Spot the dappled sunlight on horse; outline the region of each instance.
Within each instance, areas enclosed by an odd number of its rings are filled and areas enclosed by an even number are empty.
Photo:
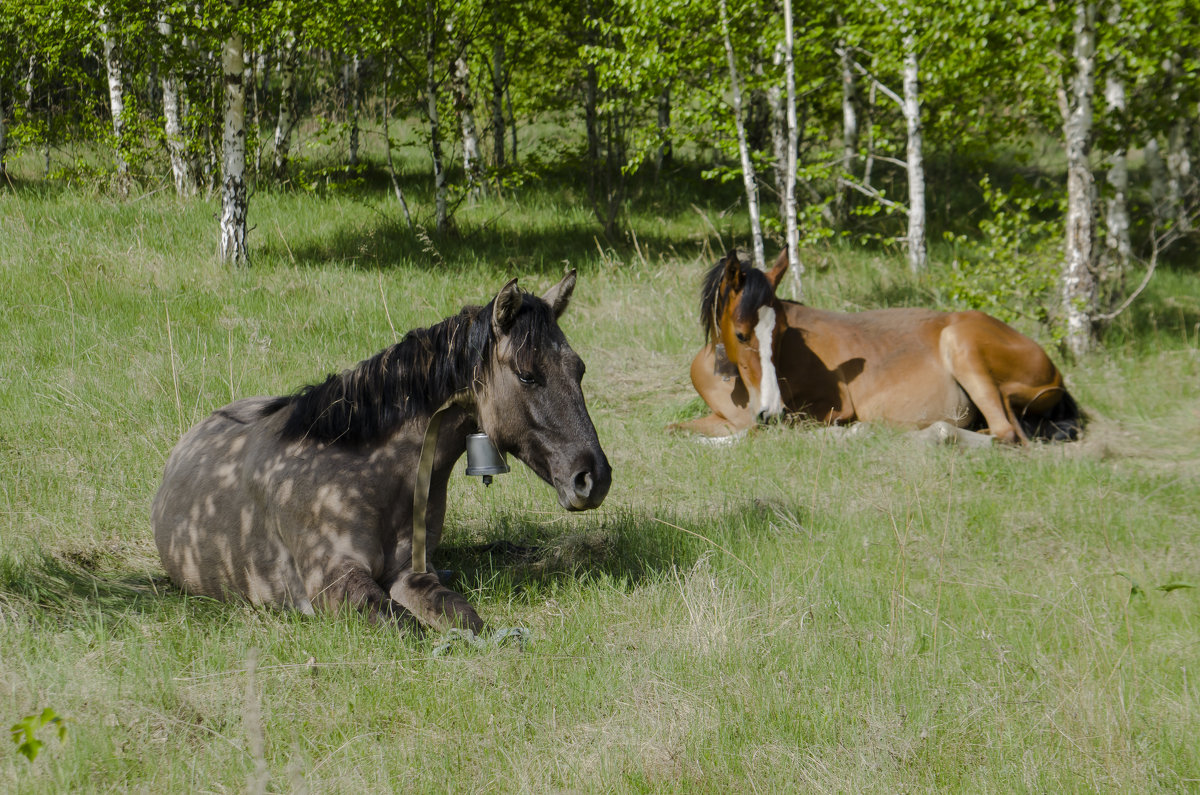
[[[426,565],[441,537],[451,470],[466,448],[468,434],[481,428],[502,452],[513,454],[555,489],[562,508],[579,511],[601,505],[611,485],[611,470],[587,410],[581,388],[584,366],[557,325],[576,283],[574,270],[541,298],[522,292],[513,279],[485,307],[471,306],[433,326],[409,332],[402,340],[351,369],[285,397],[246,398],[219,409],[186,433],[170,455],[152,510],[152,523],[162,562],[173,581],[188,592],[220,599],[232,597],[311,612],[345,606],[364,611],[372,620],[480,630],[483,622],[463,596],[443,586]],[[427,494],[418,484],[427,478]]]
[[[786,415],[808,417],[833,426],[864,420],[917,429],[933,428],[926,438],[977,443],[973,430],[1005,443],[1023,443],[1033,439],[1062,441],[1077,438],[1083,425],[1079,409],[1065,388],[1061,374],[1038,343],[995,318],[978,311],[944,312],[918,308],[897,308],[848,313],[817,309],[778,298],[775,291],[789,265],[785,251],[766,274],[730,252],[706,274],[701,291],[700,318],[707,342],[690,365],[693,385],[712,411],[706,416],[669,427],[714,438],[741,433],[758,422]]]

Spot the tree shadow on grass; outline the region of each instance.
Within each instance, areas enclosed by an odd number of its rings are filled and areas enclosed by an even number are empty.
[[[768,528],[807,524],[807,508],[753,499],[714,515],[618,508],[572,522],[569,529],[516,513],[495,514],[471,535],[479,542],[441,545],[433,556],[435,566],[451,572],[450,588],[482,590],[490,600],[501,600],[570,580],[604,578],[632,586],[652,580],[673,570],[692,568],[701,557],[709,556],[715,568],[739,577],[753,571],[752,563],[736,551],[747,537]],[[189,621],[227,621],[230,609],[244,610],[244,603],[219,601],[185,595],[157,568],[138,569],[98,548],[61,553],[41,552],[21,559],[0,554],[0,624],[21,623],[58,630],[126,620],[166,621],[185,613]]]
[[[21,560],[7,555],[0,556],[0,620],[22,617],[37,624],[49,624],[60,627],[90,622],[97,613],[107,618],[119,618],[134,615],[151,616],[162,613],[183,598],[164,574],[147,571],[105,571],[96,564],[96,557],[83,553],[60,554],[41,552]]]
[[[557,581],[600,575],[635,586],[672,570],[692,568],[703,555],[711,557],[716,568],[740,575],[754,573],[753,563],[737,552],[747,538],[768,528],[804,526],[811,520],[807,507],[754,499],[712,515],[659,510],[650,512],[620,508],[573,522],[568,532],[518,514],[505,513],[493,517],[477,535],[483,542],[470,544],[444,543],[433,556],[437,567],[450,570],[458,586],[486,588],[496,598]]]

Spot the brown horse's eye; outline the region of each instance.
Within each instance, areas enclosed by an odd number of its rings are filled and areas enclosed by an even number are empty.
[[[744,344],[749,341],[749,336],[739,331],[735,332],[737,340]]]

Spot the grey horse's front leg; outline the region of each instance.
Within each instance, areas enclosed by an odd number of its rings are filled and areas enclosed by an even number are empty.
[[[420,634],[421,626],[411,613],[401,604],[390,597],[371,576],[369,571],[353,563],[345,565],[332,581],[315,599],[323,607],[334,611],[344,605],[363,611],[372,623],[393,625]]]
[[[407,571],[399,575],[389,591],[391,599],[403,606],[423,624],[442,630],[457,627],[471,630],[477,634],[483,630],[485,623],[462,595],[442,585],[434,572],[418,573]]]

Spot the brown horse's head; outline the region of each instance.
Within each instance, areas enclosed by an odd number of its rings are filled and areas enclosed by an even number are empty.
[[[701,322],[713,343],[723,345],[727,356],[736,366],[750,396],[751,405],[760,419],[772,419],[781,415],[784,408],[777,378],[775,356],[778,351],[778,342],[785,325],[783,309],[775,291],[788,266],[787,252],[782,253],[772,268],[766,274],[740,259],[735,251],[731,251],[709,271],[705,279],[701,301]]]
[[[585,365],[569,345],[557,322],[567,306],[577,278],[573,270],[541,298],[521,291],[513,278],[498,294],[483,314],[490,314],[491,334],[489,349],[473,388],[483,429],[502,452],[511,452],[557,491],[560,504],[568,510],[582,510],[600,506],[611,485],[611,469],[587,410],[581,386]]]

